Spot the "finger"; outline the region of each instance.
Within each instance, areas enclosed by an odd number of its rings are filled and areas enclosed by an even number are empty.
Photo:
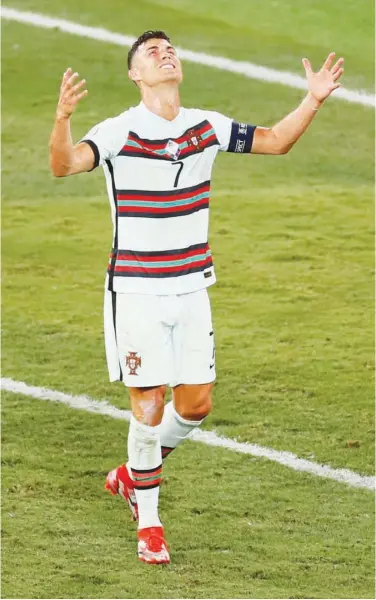
[[[335,64],[332,68],[331,70],[332,74],[334,74],[341,68],[344,63],[344,59],[342,56]]]
[[[334,74],[333,79],[334,82],[338,80],[342,75],[344,72],[344,68],[341,68]]]
[[[61,82],[61,89],[62,89],[66,82],[69,77],[71,76],[72,72],[71,68],[68,68],[64,73]]]
[[[77,78],[79,74],[76,72],[75,72],[67,78],[66,83],[67,86],[70,87],[74,84],[74,82]]]
[[[310,61],[306,58],[303,58],[302,61],[305,71],[307,75],[312,74],[312,69]]]
[[[84,97],[88,95],[88,90],[86,90],[82,91],[80,94],[79,93],[76,97],[77,102],[81,100]]]
[[[83,79],[71,88],[71,92],[74,93],[78,91],[78,90],[82,88],[82,86],[86,84],[86,81],[87,80]]]
[[[332,86],[332,91],[333,91],[341,87],[341,84],[339,83]]]
[[[72,87],[74,83],[78,76],[78,73],[74,73],[69,76],[70,75],[67,75],[67,79],[62,83],[61,88],[61,94],[65,94],[66,95],[71,93]]]
[[[335,52],[331,52],[328,56],[326,60],[323,65],[322,70],[325,69],[329,70],[331,68],[333,61],[335,57]]]
[[[76,97],[77,92],[82,89],[82,87],[86,84],[86,80],[84,79],[79,82],[73,86],[64,88],[62,95],[63,95],[66,100],[74,100]]]

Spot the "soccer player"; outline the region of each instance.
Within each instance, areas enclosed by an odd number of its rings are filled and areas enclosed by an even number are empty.
[[[76,145],[72,142],[70,119],[77,105],[88,94],[85,80],[78,81],[78,74],[69,69],[63,75],[55,122],[50,141],[50,162],[52,173],[58,177],[91,171],[100,165],[104,168],[113,224],[113,246],[110,256],[105,286],[104,315],[105,342],[110,381],[121,380],[128,387],[132,410],[128,439],[128,462],[109,472],[105,486],[114,494],[119,494],[127,501],[138,524],[138,557],[145,562],[155,564],[171,562],[158,511],[158,501],[163,459],[197,427],[211,411],[215,364],[214,336],[207,288],[215,282],[215,273],[208,241],[208,215],[212,166],[218,151],[277,155],[287,153],[306,130],[327,97],[340,86],[338,82],[343,72],[343,57],[335,62],[335,53],[330,53],[319,72],[313,72],[309,60],[303,59],[307,80],[308,93],[297,109],[271,128],[239,123],[217,112],[182,108],[178,89],[183,77],[180,60],[167,35],[161,31],[147,31],[136,40],[128,53],[128,76],[139,88],[141,99],[140,104],[98,124]],[[171,387],[173,400],[164,407],[167,384]]]

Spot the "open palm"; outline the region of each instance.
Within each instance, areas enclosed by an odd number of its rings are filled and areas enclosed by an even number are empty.
[[[322,102],[336,89],[340,87],[340,83],[337,83],[344,71],[343,65],[344,63],[344,58],[338,59],[336,63],[332,67],[335,57],[335,53],[333,52],[329,54],[322,67],[319,72],[313,72],[310,62],[306,57],[302,61],[305,70],[308,84],[308,89],[318,102]]]

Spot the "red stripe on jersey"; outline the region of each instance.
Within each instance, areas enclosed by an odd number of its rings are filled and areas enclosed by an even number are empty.
[[[167,141],[165,142],[164,140],[161,142],[146,141],[134,135],[130,131],[127,141],[129,140],[142,146],[144,150],[148,150],[151,152],[164,149],[167,143]],[[123,149],[128,145],[126,144]]]
[[[184,264],[179,266],[163,267],[152,268],[148,267],[144,267],[124,266],[115,265],[115,272],[122,272],[143,273],[146,271],[154,273],[161,273],[178,272],[181,270],[185,270],[190,268],[199,266],[212,265],[212,257],[210,256],[203,260],[192,261],[188,264]]]
[[[176,192],[170,191],[166,191],[166,193],[162,195],[153,195],[153,192],[143,192],[137,193],[137,192],[118,194],[117,195],[118,200],[133,200],[156,201],[162,201],[186,199],[193,196],[210,191],[210,184],[206,184],[196,188],[194,190],[190,189],[180,193],[178,189]]]
[[[128,146],[127,142],[122,149],[124,151],[139,151],[152,152],[156,150],[161,150],[165,148],[169,140],[170,139],[163,140],[161,141],[145,140],[136,135],[130,131],[128,136],[127,141],[129,140],[141,145],[142,149],[138,149],[132,146]],[[199,136],[212,129],[212,126],[208,121],[201,126],[197,128],[193,127],[188,130],[191,136]],[[179,144],[187,140],[187,136],[188,132],[187,131],[180,136],[176,138],[169,138],[173,141],[178,144]],[[216,137],[214,134],[214,138]]]
[[[191,138],[192,135],[193,136],[198,136],[202,135],[209,130],[212,129],[212,125],[208,122],[205,123],[205,124],[198,128],[193,127],[192,129],[188,130]],[[179,143],[186,141],[188,136],[188,132],[185,132],[183,135],[173,140],[176,142]]]
[[[157,214],[164,213],[162,214],[177,213],[189,210],[197,207],[203,205],[208,205],[208,198],[204,198],[199,200],[182,206],[160,207],[129,206],[123,206],[119,207],[119,214],[128,213],[128,212],[135,213],[135,212],[140,213]]]
[[[170,260],[172,261],[186,258],[197,255],[201,255],[209,250],[209,245],[201,249],[197,250],[197,249],[189,251],[182,253],[173,253],[166,255],[162,255],[157,256],[153,255],[148,256],[148,255],[137,256],[137,253],[133,254],[129,253],[118,253],[116,257],[120,260],[139,260],[143,262],[154,262]]]
[[[199,149],[194,149],[190,146],[188,146],[182,150],[179,156],[179,159],[184,158],[185,155],[194,152],[198,152],[198,150],[202,150],[207,148],[210,144],[212,142],[217,140],[215,133],[204,140],[203,139]]]
[[[145,155],[150,156],[151,153],[152,155],[152,151],[141,148],[137,148],[126,144],[122,149],[122,151],[132,152],[133,153],[140,156]]]

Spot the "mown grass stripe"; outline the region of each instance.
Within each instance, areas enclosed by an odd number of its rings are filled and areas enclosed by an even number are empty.
[[[375,478],[371,476],[365,476],[347,469],[337,469],[298,457],[292,453],[284,451],[280,451],[246,442],[242,443],[217,435],[214,431],[196,430],[191,434],[191,439],[211,446],[215,446],[269,460],[280,464],[296,471],[309,473],[315,476],[331,479],[356,488],[375,489]],[[131,416],[131,411],[121,410],[105,401],[97,401],[83,395],[74,396],[53,390],[29,385],[25,383],[8,378],[1,378],[1,388],[6,391],[21,394],[42,400],[48,400],[63,403],[73,408],[129,421]]]
[[[305,78],[290,72],[278,70],[244,61],[240,61],[193,51],[177,47],[176,49],[181,59],[195,63],[242,75],[249,78],[269,83],[275,83],[298,89],[307,90],[307,83]],[[50,29],[57,28],[64,32],[100,41],[128,47],[135,41],[135,37],[112,32],[102,28],[86,26],[63,19],[51,17],[37,13],[18,10],[2,6],[1,11],[2,18],[39,27]],[[349,102],[366,106],[375,106],[375,96],[360,90],[349,90],[341,87],[333,94],[333,98],[343,99]]]

